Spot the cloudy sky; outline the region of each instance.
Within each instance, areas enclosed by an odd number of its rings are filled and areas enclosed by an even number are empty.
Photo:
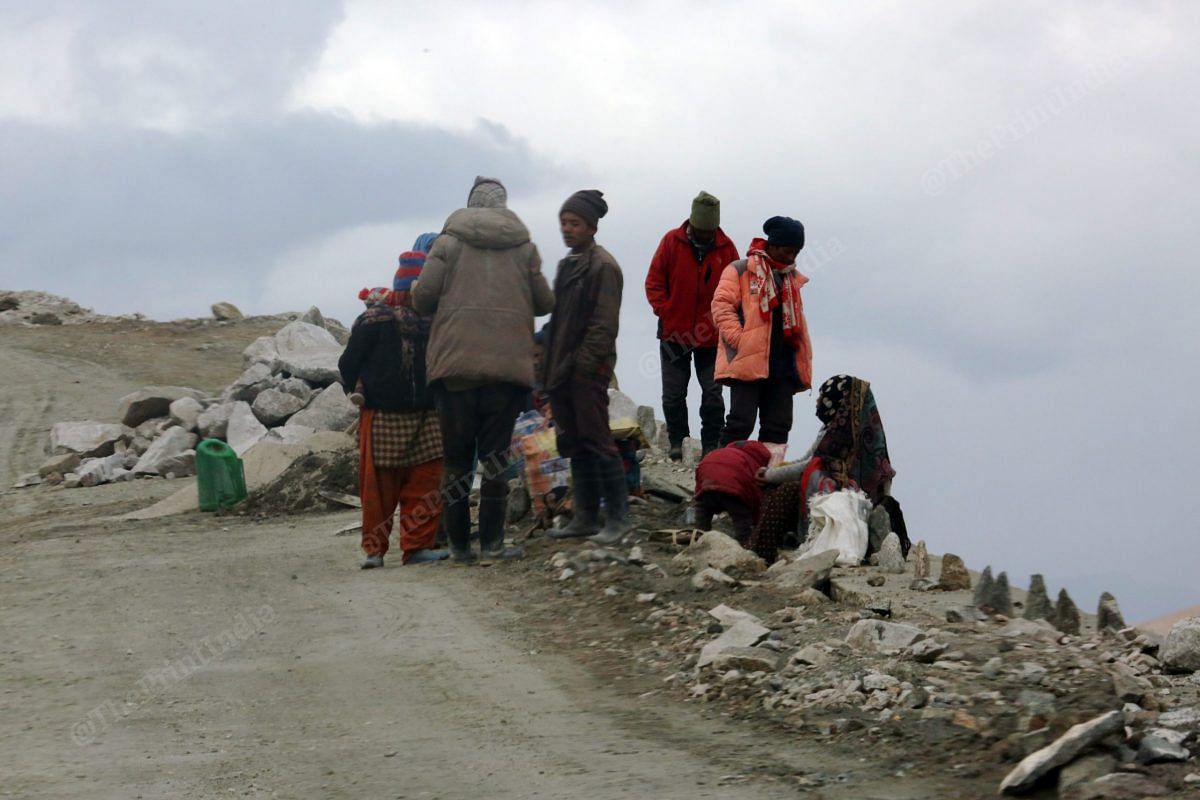
[[[218,299],[261,313],[316,306],[346,321],[356,313],[358,288],[388,282],[397,253],[463,203],[474,174],[500,175],[552,270],[563,249],[556,230],[557,205],[575,188],[601,188],[612,206],[598,237],[622,263],[627,278],[618,372],[623,387],[645,404],[659,395],[652,319],[641,290],[647,262],[664,230],[680,224],[699,188],[723,199],[723,226],[742,248],[771,214],[797,216],[808,228],[806,307],[814,337],[816,378],[847,371],[871,380],[887,427],[900,497],[916,537],[1024,581],[1036,570],[1090,608],[1101,590],[1114,591],[1131,620],[1151,617],[1199,600],[1200,510],[1194,503],[1200,438],[1192,396],[1198,387],[1200,187],[1200,8],[1185,2],[982,3],[618,2],[539,3],[232,0],[165,3],[148,0],[15,0],[0,5],[0,288],[53,290],[106,313],[141,311],[159,319],[202,315]],[[794,444],[805,445],[817,428],[808,394],[798,396]]]

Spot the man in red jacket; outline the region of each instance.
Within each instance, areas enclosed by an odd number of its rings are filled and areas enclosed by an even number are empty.
[[[723,425],[724,404],[721,386],[713,379],[719,334],[710,313],[713,296],[724,267],[740,258],[737,248],[720,228],[720,203],[716,197],[703,191],[693,200],[690,218],[664,236],[651,262],[645,283],[646,295],[658,319],[664,415],[667,425],[671,459],[682,459],[682,440],[689,435],[687,395],[693,359],[702,393],[700,409],[702,443],[705,454],[717,447]]]

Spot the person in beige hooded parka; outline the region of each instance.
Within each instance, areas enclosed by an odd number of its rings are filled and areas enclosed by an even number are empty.
[[[482,467],[479,514],[481,556],[489,560],[521,557],[518,548],[506,548],[503,540],[508,486],[502,476],[507,464],[514,422],[534,382],[534,318],[552,311],[555,297],[541,271],[541,258],[523,221],[506,207],[507,193],[498,179],[479,177],[472,188],[467,206],[452,213],[428,255],[420,278],[411,291],[413,307],[420,313],[434,315],[427,357],[427,377],[436,394],[443,439],[445,462],[445,526],[453,557],[461,563],[476,560],[470,545],[470,514],[467,496],[473,481],[476,455]]]

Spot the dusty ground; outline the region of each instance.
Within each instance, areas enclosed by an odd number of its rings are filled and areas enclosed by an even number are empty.
[[[158,479],[74,491],[42,487],[0,493],[0,592],[5,634],[0,639],[1,745],[0,795],[31,798],[236,797],[711,797],[940,798],[989,796],[998,770],[907,769],[910,760],[938,763],[927,742],[826,740],[753,718],[730,718],[716,706],[685,704],[663,689],[663,674],[622,655],[652,636],[629,607],[579,602],[545,576],[546,544],[535,544],[536,558],[516,567],[457,569],[441,565],[360,573],[355,538],[332,536],[354,513],[269,519],[193,515],[150,522],[110,522],[112,515],[148,504],[176,488]],[[180,383],[213,390],[236,377],[243,346],[280,325],[276,319],[226,324],[124,322],[82,327],[7,329],[0,338],[0,483],[37,466],[50,424],[63,419],[112,418],[118,397],[147,383]]]

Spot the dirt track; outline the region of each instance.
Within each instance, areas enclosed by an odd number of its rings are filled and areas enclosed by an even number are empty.
[[[807,797],[953,798],[957,792],[925,782],[895,780],[858,759],[733,721],[704,718],[696,708],[658,697],[643,699],[644,685],[580,662],[586,650],[548,647],[529,632],[555,608],[521,596],[499,570],[422,567],[359,573],[355,540],[330,534],[354,514],[262,521],[192,515],[165,521],[112,524],[104,518],[155,500],[174,488],[166,481],[141,481],[86,490],[33,489],[0,493],[0,595],[5,627],[0,663],[4,700],[0,792],[17,797],[432,797],[797,797],[793,774],[827,775],[827,785]],[[58,419],[111,416],[118,396],[147,382],[181,382],[212,389],[236,374],[235,352],[262,332],[249,323],[224,329],[86,333],[79,329],[6,333],[0,343],[0,367],[18,378],[0,387],[0,436],[6,477],[35,468],[45,432]],[[197,338],[213,349],[195,351]]]

